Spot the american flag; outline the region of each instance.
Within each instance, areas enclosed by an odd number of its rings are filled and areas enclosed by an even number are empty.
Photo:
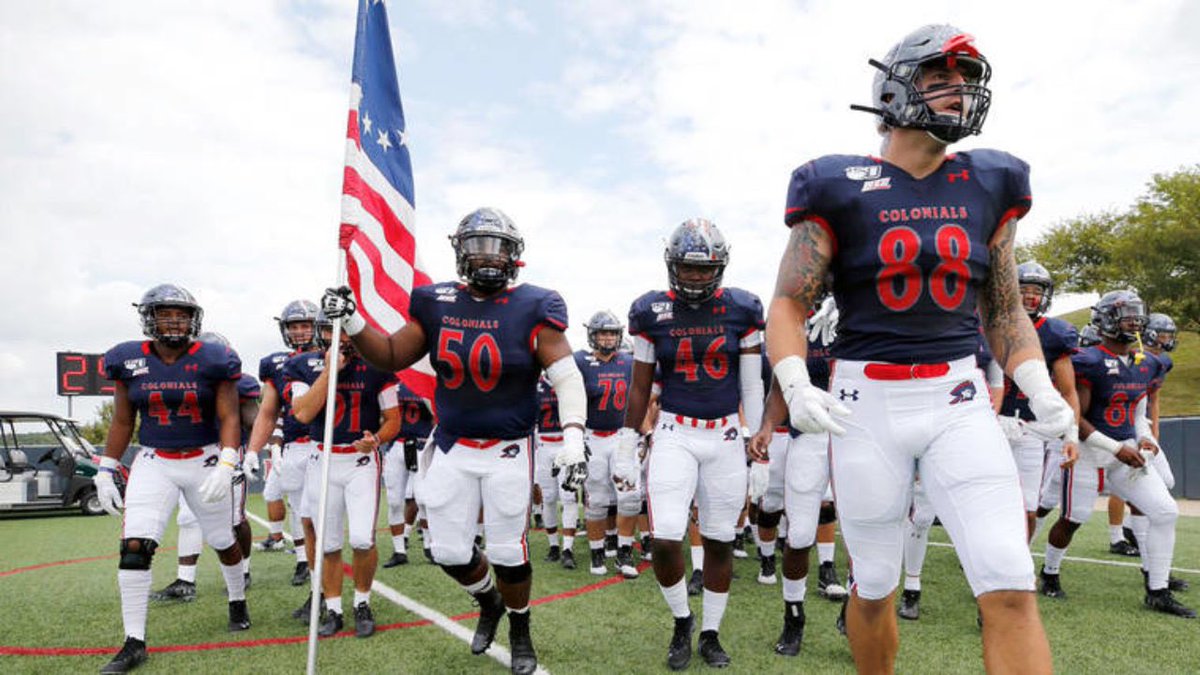
[[[345,252],[348,281],[365,320],[387,334],[396,331],[408,321],[411,289],[431,283],[416,251],[413,177],[385,5],[381,0],[360,0],[358,13],[346,147],[339,245]],[[416,393],[431,400],[435,381],[426,361],[400,374],[401,379]]]

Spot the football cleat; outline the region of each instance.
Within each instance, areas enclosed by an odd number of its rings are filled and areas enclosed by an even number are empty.
[[[383,563],[381,567],[390,568],[408,564],[408,558],[406,552],[395,551],[388,560]]]
[[[233,600],[228,603],[228,630],[231,632],[238,632],[246,630],[250,628],[251,624],[246,601],[244,600]]]
[[[505,606],[498,590],[494,587],[489,590],[478,594],[474,596],[480,607],[480,614],[474,635],[471,642],[471,653],[477,655],[484,653],[492,645],[500,620],[506,613]]]
[[[277,539],[273,537],[269,537],[255,545],[256,550],[264,552],[280,552],[289,550],[285,541],[282,537]]]
[[[653,558],[653,550],[652,537],[649,535],[644,535],[641,540],[641,552],[642,550],[641,558],[643,561],[650,562]]]
[[[101,674],[125,673],[132,670],[147,660],[147,653],[145,641],[131,637],[127,637],[120,651],[115,655],[113,659],[100,670]]]
[[[773,585],[777,582],[776,575],[776,557],[773,555],[760,555],[760,571],[757,577],[758,583],[766,585]]]
[[[618,540],[617,535],[606,535],[604,539],[604,550],[606,558],[615,558],[618,547]]]
[[[591,556],[591,560],[590,573],[596,575],[604,575],[607,573],[606,562],[606,551],[602,548],[596,548],[590,550]]]
[[[368,603],[362,602],[354,607],[355,634],[359,638],[364,638],[372,636],[375,632],[375,622],[373,614]]]
[[[1177,577],[1169,576],[1168,581],[1167,589],[1173,592],[1182,592],[1186,591],[1190,588],[1190,584],[1186,581]],[[1144,581],[1144,588],[1149,592],[1148,577],[1148,573],[1145,569],[1141,570]]]
[[[1169,589],[1162,589],[1158,590],[1148,590],[1145,596],[1144,605],[1155,611],[1189,619],[1198,617],[1196,611],[1184,606],[1176,600]]]
[[[639,577],[639,572],[633,560],[632,549],[630,545],[619,547],[617,554],[616,562],[618,570],[625,579],[635,579]]]
[[[311,591],[303,604],[298,608],[292,612],[292,618],[308,623],[311,612],[311,607],[312,595]],[[325,614],[325,603],[322,597],[320,604],[318,614],[319,616]]]
[[[299,586],[303,585],[309,581],[311,576],[307,562],[300,561],[296,563],[293,575],[291,579],[291,585],[295,586]]]
[[[698,651],[708,666],[716,668],[724,668],[730,665],[730,658],[720,643],[718,637],[718,632],[714,630],[706,630],[700,632],[698,643]]]
[[[556,546],[550,546],[549,550],[547,554],[544,558],[544,561],[549,562],[556,562],[560,561],[561,557],[561,552],[560,547],[555,545]]]
[[[748,558],[748,555],[744,548],[745,544],[745,539],[742,533],[736,534],[732,545],[733,551],[733,556],[736,558]]]
[[[535,513],[533,516],[533,525],[534,529],[544,529],[544,522],[543,517],[541,513]]]
[[[703,590],[703,570],[694,570],[687,584],[687,592],[689,596],[697,596],[701,594]]]
[[[160,591],[155,592],[150,595],[151,599],[157,601],[171,601],[190,602],[194,600],[196,595],[196,587],[194,582],[190,582],[180,579],[176,579],[172,583],[165,587]]]
[[[694,615],[690,613],[687,617],[674,619],[674,631],[668,648],[667,665],[670,670],[675,671],[686,669],[689,665],[692,653],[691,636],[694,630]]]
[[[1109,549],[1110,554],[1132,557],[1136,557],[1140,555],[1138,547],[1129,543],[1129,542],[1123,539],[1115,543],[1111,543]]]
[[[436,564],[432,552],[431,548],[427,546],[423,548],[423,553],[428,562],[432,564]]]
[[[1061,586],[1059,574],[1053,574],[1046,572],[1044,566],[1040,573],[1040,579],[1039,592],[1043,595],[1047,597],[1059,599],[1065,599],[1067,595]]]
[[[564,549],[561,554],[561,564],[564,569],[571,570],[576,569],[576,563],[571,549]]]
[[[819,595],[832,601],[838,601],[848,597],[848,591],[845,586],[842,586],[838,577],[836,570],[832,561],[820,563],[818,575],[818,591]]]
[[[244,585],[244,589],[249,589],[252,584],[252,580],[250,572],[245,572],[243,576]]]
[[[330,637],[342,631],[344,626],[342,614],[338,612],[326,611],[318,630],[318,635],[322,637]]]
[[[775,653],[786,656],[797,656],[801,649],[806,619],[804,609],[803,601],[798,602],[785,602],[785,613],[783,629],[774,647]]]
[[[529,675],[537,671],[537,658],[530,635],[530,616],[529,611],[517,613],[509,613],[509,636],[511,659],[511,672],[515,675]]]
[[[905,589],[902,594],[901,599],[901,604],[897,613],[900,618],[914,621],[919,619],[919,606],[921,594],[921,590],[909,590]]]

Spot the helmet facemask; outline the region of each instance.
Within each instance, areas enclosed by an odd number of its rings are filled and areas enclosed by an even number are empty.
[[[1106,306],[1102,306],[1096,314],[1098,322],[1097,327],[1100,334],[1119,343],[1130,344],[1137,341],[1141,332],[1145,329],[1147,318],[1143,302],[1138,297],[1124,298]]]
[[[502,289],[516,279],[519,265],[518,261],[520,253],[518,242],[504,235],[481,233],[455,240],[458,274],[472,286],[481,291],[491,293]]]
[[[156,304],[141,310],[144,334],[170,348],[181,348],[186,346],[200,334],[201,323],[198,308],[165,304]],[[187,316],[179,315],[180,312]]]

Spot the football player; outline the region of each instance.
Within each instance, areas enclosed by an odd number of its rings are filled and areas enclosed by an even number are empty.
[[[105,353],[106,375],[114,381],[113,418],[95,482],[100,503],[114,516],[124,512],[118,576],[126,638],[121,650],[100,672],[121,674],[138,666],[147,658],[145,639],[146,614],[151,582],[151,562],[169,517],[181,493],[198,520],[205,539],[217,551],[229,598],[229,630],[248,630],[250,622],[245,599],[242,555],[229,520],[235,506],[232,491],[233,475],[240,461],[237,381],[242,369],[236,353],[219,345],[195,341],[202,327],[203,310],[188,290],[173,284],[161,284],[144,293],[137,307],[146,341],[123,342]],[[135,418],[140,419],[139,442],[144,448],[134,461],[123,501],[112,479],[132,438]]]
[[[606,531],[610,511],[615,509],[618,541],[616,560],[618,571],[627,579],[637,578],[639,574],[632,555],[635,528],[642,501],[640,490],[617,491],[611,479],[617,431],[623,426],[634,357],[618,350],[625,327],[612,312],[605,310],[594,313],[585,325],[590,351],[580,350],[575,353],[576,364],[583,376],[588,399],[587,445],[590,452],[586,490],[585,512],[592,574],[606,575]]]
[[[537,418],[537,439],[535,480],[539,487],[543,500],[543,514],[545,529],[549,542],[549,550],[545,560],[549,562],[559,562],[564,569],[577,569],[573,553],[573,545],[577,530],[579,513],[578,500],[578,491],[559,489],[559,472],[554,462],[563,445],[563,432],[558,415],[558,400],[553,387],[546,378],[541,377],[538,384],[539,412]],[[562,528],[560,549],[558,507],[561,502],[562,510],[561,524]]]
[[[914,473],[919,469],[924,488],[959,552],[983,617],[984,666],[990,671],[1049,672],[1050,650],[1035,602],[1033,565],[1026,545],[1020,486],[1006,441],[986,396],[986,385],[974,357],[980,320],[997,361],[1027,396],[1043,433],[1050,437],[1070,435],[1075,415],[1051,382],[1035,332],[1022,307],[1014,257],[1016,223],[1031,207],[1027,164],[1007,153],[991,150],[947,153],[947,146],[980,131],[989,108],[991,67],[970,36],[949,25],[931,25],[917,29],[871,65],[876,69],[871,106],[855,107],[873,113],[883,139],[881,157],[829,155],[803,165],[792,173],[785,215],[792,236],[781,263],[768,329],[771,360],[794,427],[806,432],[832,431],[830,459],[842,532],[853,563],[854,578],[845,624],[859,672],[894,671],[899,640],[893,598],[900,572],[904,520],[910,506]],[[812,385],[806,364],[805,318],[830,270],[840,313],[831,391],[855,394],[842,399]]]
[[[414,288],[411,297],[411,320],[390,337],[366,325],[347,287],[328,290],[322,306],[331,317],[339,317],[362,355],[382,369],[400,370],[430,353],[437,376],[435,402],[439,423],[421,459],[417,500],[425,502],[435,561],[480,604],[480,617],[470,649],[477,655],[487,650],[507,606],[512,673],[534,673],[538,664],[530,633],[529,597],[532,573],[527,544],[533,468],[532,435],[538,411],[537,382],[543,370],[558,396],[564,443],[555,460],[564,488],[579,489],[587,472],[583,433],[587,405],[582,380],[565,333],[568,312],[560,295],[555,291],[515,282],[525,242],[510,218],[497,209],[481,208],[464,217],[450,238],[462,283],[443,283]],[[487,554],[475,544],[476,522],[482,507]]]
[[[339,353],[332,438],[317,444],[317,453],[330,452],[327,493],[324,517],[323,566],[321,584],[326,610],[318,634],[332,636],[343,629],[341,598],[344,574],[342,566],[343,522],[348,530],[353,556],[353,608],[356,637],[364,638],[375,634],[375,620],[368,601],[377,563],[375,528],[379,499],[381,464],[379,447],[396,439],[401,423],[397,391],[398,382],[393,372],[377,369],[362,359],[346,335],[341,335],[339,344],[332,344],[333,324],[318,313],[315,336],[318,346],[327,352],[319,365],[301,355],[285,363],[284,376],[295,419],[309,426],[309,436],[323,439],[329,380],[328,370],[335,348]],[[311,519],[319,516],[321,460],[310,460],[305,489],[303,514]]]
[[[636,454],[650,396],[656,363],[662,368],[661,409],[646,462],[646,495],[653,538],[653,564],[656,577],[675,624],[668,650],[667,666],[678,671],[690,664],[694,618],[689,607],[682,543],[688,524],[691,504],[695,501],[704,550],[703,577],[703,622],[697,649],[706,663],[715,667],[729,666],[730,658],[719,641],[719,629],[728,599],[733,563],[732,544],[747,492],[746,454],[738,417],[741,405],[747,419],[762,419],[763,385],[761,376],[762,308],[759,297],[741,289],[722,286],[723,273],[729,259],[729,246],[719,229],[707,219],[689,219],[672,230],[664,255],[671,290],[647,292],[632,303],[628,329],[634,340],[634,368],[625,420],[613,462],[612,477],[619,491],[637,491],[640,475]]]
[[[396,387],[401,423],[399,435],[388,450],[384,460],[383,477],[387,490],[388,520],[394,552],[390,558],[382,564],[384,568],[391,568],[408,563],[406,524],[407,499],[409,478],[416,472],[418,453],[424,446],[433,428],[433,414],[427,402],[401,382]]]

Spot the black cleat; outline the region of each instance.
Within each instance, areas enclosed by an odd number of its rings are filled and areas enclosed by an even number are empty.
[[[696,596],[701,595],[703,588],[703,570],[694,570],[687,584],[687,592],[689,596]]]
[[[820,596],[833,601],[838,601],[848,597],[848,589],[840,583],[836,570],[832,561],[828,561],[820,564],[818,574],[818,592]]]
[[[1182,592],[1186,591],[1190,588],[1190,584],[1186,581],[1177,577],[1169,576],[1168,581],[1167,589],[1173,592]],[[1145,569],[1141,570],[1144,581],[1144,588],[1149,592],[1148,577],[1148,573]]]
[[[544,561],[549,562],[557,562],[561,560],[561,552],[560,547],[555,545],[556,546],[550,546],[549,550],[547,554],[544,558]]]
[[[251,627],[251,623],[246,602],[244,599],[242,600],[233,600],[228,603],[228,616],[229,614],[228,629],[231,632],[238,632],[247,630]]]
[[[604,550],[606,558],[615,558],[618,547],[618,537],[615,535],[606,535],[604,539]]]
[[[571,570],[576,569],[576,563],[571,549],[564,549],[561,554],[561,564],[564,569]]]
[[[327,637],[335,635],[343,630],[343,617],[341,613],[329,611],[326,612],[318,630],[318,635],[322,637]]]
[[[308,623],[310,617],[312,594],[310,593],[302,605],[292,612],[292,618]],[[325,613],[325,604],[322,598],[318,611],[319,617]]]
[[[436,564],[430,547],[423,547],[423,554],[427,561],[432,564]]]
[[[177,579],[161,590],[151,594],[150,598],[155,601],[169,601],[190,602],[194,600],[196,595],[196,587],[194,582],[189,582],[181,579]]]
[[[1176,600],[1169,589],[1147,590],[1144,602],[1145,606],[1155,611],[1180,617],[1190,619],[1198,617],[1196,611],[1184,606]]]
[[[544,529],[544,522],[543,517],[541,513],[535,513],[533,517],[533,521],[534,529]]]
[[[835,626],[838,632],[843,636],[847,636],[846,615],[849,597],[848,596],[842,600],[842,605],[838,616],[835,622]]]
[[[1043,595],[1047,597],[1059,599],[1065,599],[1067,596],[1061,586],[1059,574],[1053,574],[1046,572],[1044,566],[1040,573],[1040,579],[1039,592]]]
[[[307,562],[300,561],[296,563],[293,575],[291,579],[291,585],[296,586],[302,586],[310,580],[311,574]]]
[[[723,668],[730,666],[730,658],[720,643],[718,637],[718,632],[714,630],[706,630],[700,632],[698,643],[698,651],[708,666],[716,668]]]
[[[607,574],[606,559],[606,554],[603,548],[590,549],[591,558],[590,573],[596,575],[603,575]]]
[[[399,566],[408,564],[408,557],[405,552],[395,551],[388,560],[383,563],[381,567],[388,568],[393,568]]]
[[[127,637],[120,651],[115,655],[113,659],[100,670],[101,674],[125,673],[132,670],[147,660],[147,653],[145,641],[131,637]]]
[[[747,558],[748,556],[744,548],[746,539],[742,533],[736,534],[732,545],[733,551],[733,556],[736,558]]]
[[[618,549],[616,561],[618,570],[625,579],[635,579],[639,577],[639,572],[633,560],[632,550],[631,546],[623,546]]]
[[[1138,557],[1140,554],[1138,547],[1129,543],[1128,541],[1122,540],[1115,543],[1111,543],[1109,549],[1110,554],[1132,557]]]
[[[354,616],[356,637],[361,638],[366,638],[372,636],[375,632],[376,624],[371,610],[369,604],[364,601],[354,607]]]
[[[529,611],[518,613],[509,612],[509,638],[511,658],[511,672],[515,675],[529,675],[537,671],[537,658],[530,635],[530,616]]]
[[[774,647],[775,653],[786,656],[797,656],[801,649],[806,618],[803,601],[799,602],[785,602],[785,613],[783,629]]]
[[[900,618],[913,621],[919,620],[919,606],[921,594],[921,590],[909,590],[905,589],[902,593],[900,606],[897,613]]]
[[[758,583],[766,585],[773,585],[777,583],[776,570],[776,558],[774,554],[768,555],[760,555],[760,571],[757,577]]]
[[[279,552],[287,550],[287,545],[283,538],[281,537],[277,539],[273,537],[268,537],[255,546],[256,550],[264,552]]]
[[[652,546],[653,548],[652,538],[650,535],[646,535],[641,538],[641,559],[644,561],[649,562],[653,560],[653,555]]]
[[[674,618],[674,631],[668,648],[667,665],[670,670],[675,671],[686,669],[689,665],[692,653],[691,638],[694,628],[694,615],[690,614],[686,618]]]
[[[480,607],[480,615],[471,644],[471,653],[477,655],[484,653],[492,645],[500,619],[506,614],[505,606],[498,590],[494,587],[489,590],[478,594],[474,596]]]
[[[1140,548],[1140,545],[1136,537],[1131,528],[1127,527],[1123,527],[1123,534],[1125,539],[1129,544],[1135,548]]]

